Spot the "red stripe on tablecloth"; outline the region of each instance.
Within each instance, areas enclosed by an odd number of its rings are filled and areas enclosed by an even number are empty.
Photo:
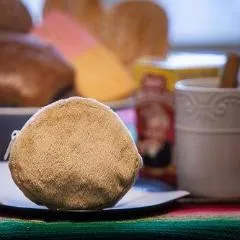
[[[166,215],[166,216],[171,217],[190,217],[203,216],[207,217],[222,216],[239,216],[240,218],[240,204],[222,204],[224,205],[216,204],[184,204],[179,208],[174,210],[167,214]]]

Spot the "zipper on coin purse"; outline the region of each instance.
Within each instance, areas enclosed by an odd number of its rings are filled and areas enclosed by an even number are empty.
[[[18,135],[20,131],[18,130],[14,130],[11,135],[11,139],[6,150],[4,157],[4,161],[7,161],[9,157],[11,151],[12,145],[16,139],[16,138]]]

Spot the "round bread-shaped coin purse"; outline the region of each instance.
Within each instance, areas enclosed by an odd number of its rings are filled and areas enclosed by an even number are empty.
[[[44,205],[52,209],[101,209],[115,205],[133,185],[139,169],[142,165],[142,160],[138,152],[134,142],[127,129],[117,115],[108,107],[100,103],[95,100],[78,97],[74,97],[61,100],[44,107],[33,116],[29,120],[17,134],[12,142],[10,152],[9,161],[9,165],[13,180],[26,196],[34,202],[40,205]]]

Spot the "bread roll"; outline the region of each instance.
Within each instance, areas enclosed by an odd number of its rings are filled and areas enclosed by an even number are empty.
[[[60,92],[73,84],[74,78],[74,71],[72,68],[59,52],[54,47],[39,40],[39,39],[29,35],[21,34],[0,34],[0,105],[21,106],[42,106],[48,104]]]
[[[32,26],[32,19],[26,7],[22,4],[20,0],[0,0],[0,32],[4,31],[7,32],[19,32],[21,33],[28,32]]]
[[[100,209],[113,206],[118,200],[122,198],[132,185],[142,164],[142,160],[132,139],[127,129],[116,114],[108,107],[94,100],[77,97],[67,99],[58,101],[43,108],[30,119],[20,131],[12,144],[10,155],[9,164],[12,176],[14,181],[27,197],[37,204],[44,205],[52,209]]]
[[[114,51],[126,65],[130,65],[138,58],[147,55],[162,57],[166,55],[168,48],[168,22],[167,17],[163,9],[156,3],[152,1],[135,0],[122,1],[112,6],[105,15],[104,24],[105,25],[102,29],[102,37],[106,45]]]

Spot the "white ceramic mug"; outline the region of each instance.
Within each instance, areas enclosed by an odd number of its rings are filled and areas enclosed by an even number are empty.
[[[208,78],[210,79],[196,79],[179,81],[176,85],[175,97],[176,117],[176,141],[175,150],[178,180],[178,186],[182,189],[190,191],[191,195],[220,198],[240,198],[240,88],[230,89],[218,88],[218,79]]]

